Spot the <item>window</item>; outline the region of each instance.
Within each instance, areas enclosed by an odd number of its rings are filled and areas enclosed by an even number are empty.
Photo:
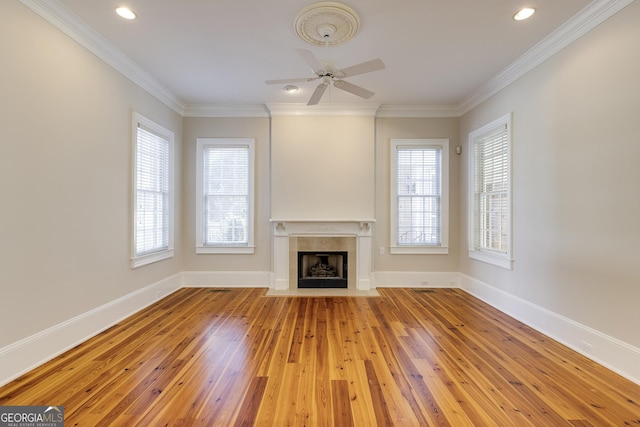
[[[133,208],[133,225],[132,266],[134,268],[164,259],[172,257],[174,252],[173,243],[173,180],[174,134],[139,114],[134,113],[134,135]]]
[[[391,240],[390,254],[448,254],[448,161],[449,143],[447,139],[392,139],[391,144]]]
[[[469,140],[471,151],[470,219],[469,242],[469,257],[510,269],[512,268],[511,246],[511,192],[510,173],[511,163],[510,154],[511,138],[510,134],[511,122],[511,114],[502,117],[469,134]]]
[[[226,253],[249,254],[254,253],[253,223],[254,219],[254,139],[234,139],[200,138],[197,141],[197,153],[196,246],[196,253]]]

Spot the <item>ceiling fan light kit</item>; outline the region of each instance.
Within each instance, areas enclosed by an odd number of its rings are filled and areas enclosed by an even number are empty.
[[[351,39],[359,29],[359,19],[355,11],[344,5],[332,2],[319,2],[311,5],[302,10],[295,20],[294,25],[297,34],[305,42],[318,46],[334,46],[345,42]],[[295,49],[316,76],[273,80],[266,80],[265,84],[287,84],[299,82],[307,82],[317,80],[322,80],[315,89],[307,105],[317,105],[330,84],[337,88],[365,99],[372,97],[375,93],[342,79],[349,77],[383,69],[386,67],[381,59],[375,59],[341,69],[322,64],[309,49]]]
[[[298,53],[309,66],[315,75],[315,77],[307,77],[271,80],[266,80],[265,84],[288,84],[298,82],[307,82],[317,80],[321,80],[321,82],[316,88],[307,104],[308,105],[317,105],[327,88],[332,82],[334,87],[353,94],[365,99],[372,97],[375,93],[342,79],[345,78],[370,72],[380,70],[385,68],[384,63],[379,59],[375,59],[342,69],[333,69],[323,66],[317,59],[312,52],[306,49],[295,49]]]

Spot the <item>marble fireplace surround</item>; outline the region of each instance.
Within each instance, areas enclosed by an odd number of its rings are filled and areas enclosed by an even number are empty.
[[[340,250],[348,252],[348,288],[340,291],[369,291],[373,289],[371,243],[373,220],[271,220],[273,233],[273,271],[271,277],[270,288],[275,291],[297,291],[297,251],[319,251]]]

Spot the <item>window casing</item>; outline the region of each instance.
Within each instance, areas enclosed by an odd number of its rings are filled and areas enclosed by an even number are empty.
[[[203,254],[211,253],[250,254],[254,253],[254,161],[255,143],[253,139],[230,138],[197,138],[197,144],[196,253]]]
[[[508,114],[470,133],[469,140],[471,155],[470,175],[471,179],[469,203],[470,208],[469,241],[469,257],[508,269],[512,269],[512,235],[511,178],[511,115]]]
[[[131,266],[134,268],[172,257],[174,253],[173,240],[174,161],[174,133],[168,130],[139,114],[134,112],[133,119],[133,209],[132,245]]]
[[[390,217],[391,239],[390,254],[447,254],[448,250],[449,164],[449,139],[391,139],[391,208]]]

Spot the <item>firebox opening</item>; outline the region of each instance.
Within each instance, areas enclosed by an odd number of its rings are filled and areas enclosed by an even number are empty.
[[[348,252],[298,252],[298,288],[347,288],[348,256]]]

